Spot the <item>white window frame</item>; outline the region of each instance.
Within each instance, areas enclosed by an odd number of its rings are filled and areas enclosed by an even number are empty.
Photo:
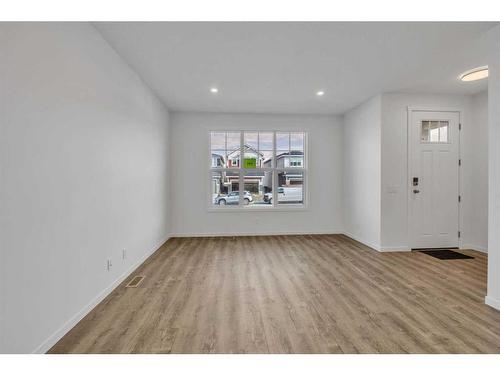
[[[242,211],[246,212],[263,211],[269,212],[284,211],[296,211],[307,210],[309,201],[308,188],[308,140],[309,133],[307,129],[277,129],[273,130],[265,129],[210,129],[207,136],[208,154],[210,155],[208,167],[207,211],[212,212],[227,212]],[[220,206],[213,204],[212,185],[212,172],[233,171],[239,173],[239,192],[244,191],[244,175],[248,172],[252,172],[259,171],[272,173],[272,204],[268,205],[244,205],[244,194],[239,194],[239,205],[230,205]],[[269,132],[273,133],[273,148],[272,167],[243,168],[244,148],[244,132]],[[213,167],[211,161],[211,132],[240,132],[240,167],[235,168],[231,168],[226,165],[223,167]],[[278,168],[276,157],[276,133],[304,133],[304,140],[303,161],[301,167],[288,167]],[[303,179],[302,190],[302,203],[294,203],[278,204],[278,174],[281,172],[298,172],[302,172]],[[289,153],[291,147],[289,144]]]
[[[420,143],[425,144],[449,144],[451,143],[449,129],[450,126],[448,121],[437,120],[435,119],[432,119],[428,120],[421,120],[420,125]],[[429,141],[426,141],[422,140],[422,126],[423,122],[436,122],[436,121],[440,123],[442,122],[446,122],[448,123],[447,128],[447,141],[444,142],[439,140],[437,141],[431,141],[430,138],[430,133],[429,136]],[[440,131],[439,129],[438,138],[439,139],[440,137]]]

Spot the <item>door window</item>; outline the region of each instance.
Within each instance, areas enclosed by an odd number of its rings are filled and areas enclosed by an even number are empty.
[[[449,125],[449,121],[441,121],[425,120],[421,122],[421,143],[449,143],[448,135]]]

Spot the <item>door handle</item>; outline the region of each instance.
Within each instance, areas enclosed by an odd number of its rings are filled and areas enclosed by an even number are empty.
[[[420,190],[416,189],[415,190],[414,188],[413,193],[418,194],[416,193],[420,193]]]

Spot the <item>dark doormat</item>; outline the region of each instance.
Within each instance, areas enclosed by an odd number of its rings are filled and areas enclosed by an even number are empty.
[[[444,250],[419,250],[419,251],[431,256],[437,258],[441,260],[464,259],[473,259],[475,258],[455,251],[450,250],[446,250],[442,249]]]

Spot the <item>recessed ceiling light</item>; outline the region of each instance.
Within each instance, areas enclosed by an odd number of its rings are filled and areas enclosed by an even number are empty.
[[[217,89],[219,88],[213,87],[211,89],[210,87],[210,92],[216,94],[214,93],[218,93],[219,90]]]
[[[317,91],[316,94],[318,96],[322,96],[326,93],[325,92],[320,90],[321,91]]]
[[[459,78],[460,80],[465,82],[474,81],[486,78],[488,77],[488,66],[483,66],[481,67],[475,68],[467,71],[461,74]]]

